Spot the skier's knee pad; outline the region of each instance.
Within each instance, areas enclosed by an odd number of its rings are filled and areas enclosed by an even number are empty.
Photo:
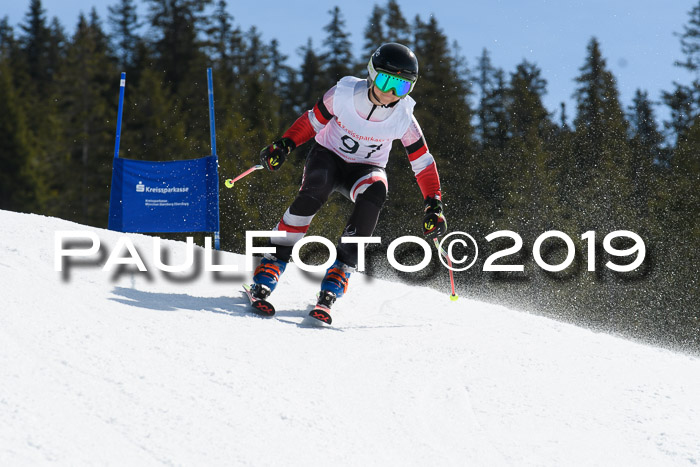
[[[332,192],[334,187],[334,183],[331,179],[327,170],[311,170],[306,172],[305,171],[303,184],[300,189],[299,196],[304,196],[314,200],[318,204],[318,208],[325,203]]]
[[[297,196],[290,207],[290,213],[295,215],[306,216],[314,216],[325,202],[327,198],[320,197],[319,194],[309,191],[301,191]]]
[[[328,196],[324,196],[323,194],[315,193],[300,193],[299,197],[305,198],[304,199],[305,204],[308,208],[309,215],[314,214],[319,211],[322,206],[327,200]]]
[[[376,207],[381,208],[385,202],[387,197],[387,191],[385,183],[381,181],[378,181],[371,184],[364,192],[357,196],[356,204],[361,200],[374,204]]]

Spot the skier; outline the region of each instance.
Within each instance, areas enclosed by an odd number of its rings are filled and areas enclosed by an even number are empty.
[[[414,101],[408,94],[414,89],[418,76],[418,64],[415,54],[406,46],[396,43],[380,45],[368,62],[368,79],[345,76],[319,100],[312,109],[301,115],[279,140],[264,148],[260,155],[262,165],[270,171],[278,170],[290,152],[313,137],[316,141],[307,156],[300,191],[274,230],[286,231],[286,237],[271,238],[269,244],[277,248],[275,254],[266,254],[255,271],[250,292],[252,298],[263,303],[275,288],[290,259],[293,245],[304,237],[313,218],[332,192],[337,191],[356,204],[344,230],[342,236],[371,236],[376,226],[380,210],[387,197],[388,183],[385,170],[393,140],[401,139],[424,199],[424,234],[429,237],[441,235],[446,231],[439,178],[435,162],[427,147],[421,128],[413,115]],[[347,291],[349,276],[357,267],[358,245],[338,242],[337,259],[327,271],[322,282],[317,306],[309,315],[330,324],[330,306]]]

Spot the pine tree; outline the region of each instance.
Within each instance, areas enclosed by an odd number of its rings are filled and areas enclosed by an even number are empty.
[[[55,175],[53,169],[56,163],[63,159],[58,155],[63,137],[61,130],[62,123],[57,112],[58,101],[55,97],[56,91],[55,75],[65,57],[65,35],[59,21],[55,19],[47,26],[45,11],[39,0],[32,0],[23,24],[20,24],[20,34],[17,40],[17,47],[10,53],[14,86],[18,94],[27,124],[28,133],[26,137],[31,150],[28,165],[34,188],[34,197],[36,209],[40,212],[48,212],[51,203],[55,203],[60,195],[52,185],[51,181]]]
[[[297,86],[297,77],[294,69],[287,64],[288,57],[280,52],[279,47],[279,43],[276,39],[272,39],[268,48],[270,57],[269,72],[270,79],[279,98],[279,121],[281,125],[277,131],[283,132],[289,126],[289,122],[294,121],[300,113],[298,96],[296,92]]]
[[[689,245],[697,245],[700,238],[700,189],[700,149],[700,115],[689,129],[687,140],[680,144],[672,161],[673,165],[673,193],[670,204],[674,214],[672,221],[676,230],[683,233],[679,236]],[[697,248],[691,248],[693,257],[698,258]],[[697,261],[692,263],[697,272]]]
[[[666,152],[662,146],[664,139],[657,126],[651,102],[649,100],[647,92],[637,89],[632,105],[628,108],[630,112],[629,119],[631,126],[631,138],[630,142],[632,151],[633,163],[632,181],[633,185],[633,204],[638,215],[646,217],[649,215],[649,206],[651,195],[654,189],[652,176],[654,167],[664,164],[667,159]]]
[[[17,76],[18,60],[20,52],[18,39],[16,39],[13,27],[9,24],[9,18],[6,16],[0,20],[0,60],[4,60],[13,77]],[[11,72],[14,68],[15,72]]]
[[[211,49],[210,55],[222,70],[227,70],[232,65],[231,60],[232,56],[231,47],[231,42],[233,34],[233,19],[227,11],[227,4],[225,0],[218,0],[216,7],[212,17],[211,26],[207,31],[208,39],[208,43]]]
[[[386,31],[385,29],[386,36],[389,42],[396,42],[411,47],[411,32],[409,24],[401,12],[399,4],[396,0],[389,0],[384,10],[386,13],[385,21]]]
[[[524,238],[532,240],[543,231],[551,229],[561,216],[556,185],[558,175],[554,161],[554,156],[547,144],[554,133],[554,126],[544,105],[542,99],[546,91],[546,81],[542,78],[540,68],[524,60],[511,75],[509,84],[506,92],[507,102],[506,110],[509,117],[509,139],[506,150],[507,170],[501,170],[502,177],[507,181],[506,218],[518,225],[516,229]]]
[[[325,77],[324,81],[328,89],[341,78],[350,75],[352,72],[353,57],[351,48],[350,35],[345,29],[346,24],[342,14],[340,8],[336,6],[328,12],[331,16],[331,20],[323,29],[327,33],[324,41],[325,47],[325,51],[322,56],[323,66]]]
[[[479,92],[479,104],[477,110],[478,121],[476,129],[483,150],[493,149],[502,150],[507,141],[508,116],[505,108],[506,102],[504,73],[502,69],[495,68],[492,64],[489,52],[485,48],[477,62],[474,79]]]
[[[300,108],[304,110],[310,109],[323,95],[327,88],[323,79],[322,58],[315,53],[313,43],[311,38],[309,38],[306,45],[300,49],[300,54],[303,56],[299,74],[299,86]]]
[[[46,21],[46,13],[43,8],[40,0],[31,0],[29,10],[25,17],[25,23],[20,26],[24,33],[20,38],[23,51],[23,62],[24,68],[29,79],[33,86],[32,93],[37,93],[42,97],[46,97],[51,79],[51,68],[49,62],[49,50],[51,43],[51,38],[49,28]]]
[[[369,58],[373,54],[380,45],[389,41],[384,28],[384,18],[386,14],[385,9],[377,5],[376,4],[373,8],[366,27],[364,31],[364,37],[363,56],[358,64],[358,67],[364,67],[368,64],[364,61],[364,57]]]
[[[685,61],[675,63],[679,66],[696,73],[696,77],[700,72],[700,1],[689,13],[690,21],[684,26],[684,30],[682,34],[678,34],[681,39],[681,48],[682,52],[685,56]]]
[[[610,96],[612,79],[611,73],[605,69],[606,64],[602,56],[598,41],[594,38],[588,44],[585,65],[580,69],[583,74],[575,79],[580,85],[575,94],[577,102],[577,114],[574,124],[580,136],[578,140],[581,146],[577,152],[578,157],[575,169],[579,172],[590,172],[593,168],[598,166],[602,157],[603,149],[602,145],[606,135],[605,123],[610,117],[610,111],[615,112],[617,95]],[[612,97],[616,101],[611,105],[606,105]]]
[[[55,176],[59,181],[59,188],[63,195],[60,203],[53,203],[52,212],[59,216],[92,225],[104,225],[107,218],[105,214],[109,194],[108,189],[111,171],[110,151],[114,140],[114,128],[107,123],[113,120],[116,109],[109,105],[112,97],[110,85],[118,74],[108,53],[109,42],[94,8],[89,19],[81,15],[76,30],[67,48],[65,61],[57,74],[57,80],[61,119],[66,144],[58,149],[69,157],[55,165]]]
[[[192,82],[199,79],[192,76],[193,70],[204,69],[205,61],[201,50],[205,44],[197,33],[206,29],[208,19],[205,15],[205,8],[212,4],[212,0],[146,0],[149,7],[148,19],[156,38],[154,43],[159,70],[164,70],[166,81],[177,93],[180,87],[185,87],[184,96],[190,97],[192,93]]]
[[[258,136],[253,144],[255,148],[260,148],[272,141],[270,138],[276,137],[280,127],[279,114],[281,99],[276,93],[275,80],[272,75],[272,71],[270,47],[263,42],[258,28],[252,27],[245,35],[246,47],[246,53],[243,57],[243,71],[239,76],[242,86],[242,92],[240,104],[242,113],[251,131],[256,132]]]
[[[658,164],[662,157],[664,139],[657,125],[652,103],[649,99],[648,92],[637,89],[634,96],[632,104],[629,108],[629,120],[631,123],[631,129],[632,139],[646,154],[648,163]]]
[[[684,32],[678,35],[681,39],[681,49],[685,57],[685,61],[677,61],[676,65],[693,73],[694,77],[692,84],[686,85],[674,83],[675,91],[663,93],[663,100],[671,109],[671,120],[664,125],[670,130],[677,146],[686,143],[687,134],[696,117],[700,114],[700,1],[689,13],[690,19],[688,24],[684,26]]]
[[[576,195],[571,191],[574,183],[576,158],[574,148],[574,130],[569,126],[566,110],[566,105],[563,101],[560,105],[560,122],[557,128],[554,129],[554,133],[548,147],[553,155],[553,166],[557,177],[553,184],[556,186],[557,197],[556,201],[559,206],[561,214],[560,219],[561,224],[559,228],[562,229],[575,231],[579,228],[572,219],[575,215],[573,199]]]
[[[14,45],[15,40],[14,37],[14,32],[12,27],[9,23],[9,19],[8,16],[4,16],[0,21],[0,57],[5,58],[9,58],[9,54],[11,49]]]
[[[171,90],[163,82],[161,73],[149,68],[145,68],[138,83],[130,84],[128,75],[125,95],[121,145],[121,157],[144,160],[164,161],[188,158],[185,136],[186,132],[185,121],[178,116],[179,109]],[[118,83],[116,75],[112,82],[114,87]],[[113,92],[118,88],[113,87]]]
[[[284,89],[289,81],[293,70],[286,63],[288,56],[282,54],[279,48],[279,41],[276,39],[272,39],[268,47],[269,61],[268,70],[269,78],[276,88],[280,89]]]
[[[447,38],[439,26],[435,18],[431,17],[426,24],[418,18],[415,27],[414,51],[419,61],[419,77],[413,95],[420,105],[416,109],[416,114],[420,116],[420,121],[426,131],[440,136],[441,143],[434,143],[442,146],[445,152],[458,153],[470,147],[472,142],[471,111],[468,104],[468,98],[471,93],[468,71],[458,69],[460,58],[454,56],[448,44]],[[448,128],[460,128],[459,132],[451,132]]]
[[[546,92],[546,81],[541,76],[541,70],[534,64],[525,60],[516,67],[516,71],[512,73],[507,94],[509,122],[509,137],[523,139],[535,136],[543,140],[547,138],[552,130],[552,125],[547,111],[542,103],[542,99]]]
[[[574,145],[575,165],[570,168],[572,177],[567,188],[578,195],[574,209],[580,213],[580,225],[597,230],[614,230],[621,225],[632,225],[627,222],[634,218],[628,207],[632,195],[631,176],[633,164],[627,139],[628,127],[619,101],[615,78],[607,68],[606,62],[602,55],[599,42],[594,37],[588,44],[585,62],[581,69],[581,74],[576,79],[579,86],[575,94],[577,102],[577,114],[574,121],[575,125]]]
[[[475,174],[473,188],[476,192],[471,209],[481,211],[480,228],[487,233],[493,230],[494,225],[504,214],[504,206],[508,185],[507,179],[510,172],[509,161],[505,150],[508,139],[508,115],[506,107],[507,90],[504,71],[493,66],[489,53],[485,48],[478,59],[471,77],[478,97],[475,124],[475,135],[480,150],[472,156],[468,163],[469,171]]]
[[[30,172],[30,163],[32,156],[32,151],[26,120],[17,89],[13,83],[9,60],[4,53],[0,53],[0,209],[31,212],[35,207],[34,185]]]
[[[670,132],[669,139],[673,140],[677,145],[684,143],[687,139],[687,133],[695,117],[694,91],[692,87],[675,83],[675,88],[673,92],[663,92],[663,99],[670,110],[670,120],[664,124],[665,128]]]
[[[206,8],[212,4],[214,0],[148,0],[149,9],[148,18],[153,36],[154,64],[161,71],[163,84],[170,89],[174,104],[180,113],[179,118],[184,122],[185,138],[187,149],[181,157],[191,157],[209,152],[209,128],[208,119],[202,117],[207,115],[207,100],[206,69],[210,61],[206,53],[207,49],[206,32],[210,19]]]
[[[49,46],[47,56],[48,54],[48,68],[50,76],[53,78],[58,72],[65,59],[65,52],[67,40],[67,35],[58,18],[54,17],[49,26]]]
[[[673,176],[672,186],[674,190],[673,203],[681,207],[676,210],[682,213],[679,219],[679,228],[695,238],[700,237],[700,229],[698,225],[698,184],[700,180],[700,159],[698,155],[700,146],[700,1],[689,13],[689,21],[680,35],[682,52],[685,56],[685,60],[676,64],[694,74],[695,79],[690,86],[676,85],[676,91],[664,96],[672,111],[671,126],[678,137],[674,155],[671,161]]]
[[[242,74],[245,70],[243,68],[243,58],[246,53],[246,45],[243,37],[243,33],[240,27],[235,27],[230,36],[230,44],[229,48],[231,55],[232,68],[231,70],[234,75]]]
[[[108,7],[109,13],[108,20],[112,30],[111,37],[113,49],[114,49],[118,58],[118,64],[121,70],[127,72],[132,80],[139,46],[141,39],[137,32],[140,28],[141,24],[138,20],[136,5],[134,0],[119,0],[119,3]]]
[[[564,131],[566,131],[570,130],[570,128],[568,124],[568,117],[566,111],[566,103],[561,101],[560,106],[560,129]]]

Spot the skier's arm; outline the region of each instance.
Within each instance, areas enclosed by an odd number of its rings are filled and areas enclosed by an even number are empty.
[[[408,158],[424,199],[429,198],[441,199],[441,187],[437,168],[433,156],[430,154],[421,129],[414,116],[412,123],[401,139],[401,141],[406,150]]]
[[[445,233],[447,228],[441,200],[441,189],[439,177],[434,159],[429,151],[421,129],[414,116],[411,124],[401,140],[406,150],[408,158],[423,196],[425,204],[424,208],[423,233],[429,237],[436,237]]]
[[[314,137],[333,117],[333,98],[335,91],[335,85],[323,95],[324,96],[314,105],[313,109],[306,112],[298,118],[290,128],[284,133],[283,138],[290,138],[294,143],[295,147],[297,147]]]
[[[292,126],[286,131],[281,139],[262,149],[260,156],[261,164],[270,171],[278,170],[284,162],[287,155],[297,147],[314,137],[330,120],[333,116],[332,111],[333,98],[335,90],[335,86],[328,91],[324,95],[315,105],[313,109],[306,112],[298,118]]]

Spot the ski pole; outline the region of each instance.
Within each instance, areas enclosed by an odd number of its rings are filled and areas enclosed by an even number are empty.
[[[440,244],[437,238],[433,238],[434,243],[439,253],[443,255],[447,259],[449,275],[450,279],[451,287],[451,291],[450,300],[455,301],[459,298],[455,291],[455,287],[453,271],[451,268],[452,264],[451,260],[449,256],[440,246]]]
[[[247,170],[236,177],[232,179],[227,179],[225,182],[225,186],[228,188],[232,188],[235,182],[241,179],[254,171],[262,169],[264,167],[260,164],[257,164]]]

